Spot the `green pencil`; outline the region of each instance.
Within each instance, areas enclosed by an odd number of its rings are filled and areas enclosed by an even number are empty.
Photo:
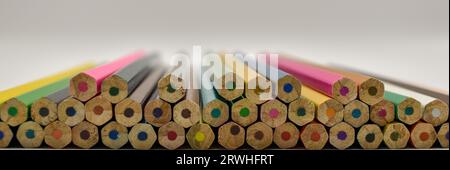
[[[41,98],[49,95],[55,92],[63,89],[69,86],[70,78],[64,79],[43,87],[21,95],[17,97],[9,99],[1,106],[0,111],[1,120],[5,122],[9,125],[13,127],[17,126],[24,122],[28,119],[31,105],[37,100]]]
[[[393,92],[389,91],[385,91],[385,93],[384,98],[389,101],[392,102],[395,106],[395,111],[397,119],[401,121],[406,124],[411,125],[415,123],[421,119],[423,114],[422,112],[421,103],[418,101],[410,97],[404,96],[400,94]]]

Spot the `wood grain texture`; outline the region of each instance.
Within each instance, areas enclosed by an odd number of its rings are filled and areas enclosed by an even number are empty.
[[[359,130],[357,135],[357,139],[360,146],[364,149],[377,149],[380,145],[383,140],[383,133],[378,125],[374,124],[366,124],[359,128]]]

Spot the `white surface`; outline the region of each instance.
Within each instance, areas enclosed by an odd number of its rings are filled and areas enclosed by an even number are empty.
[[[334,63],[353,66],[359,69],[377,73],[399,79],[443,89],[449,90],[449,0],[348,0],[334,1],[314,0],[290,1],[282,0],[267,2],[256,0],[235,0],[221,1],[205,0],[183,1],[168,0],[157,2],[143,1],[79,0],[75,1],[53,0],[28,1],[24,0],[0,0],[0,89],[12,87],[75,65],[87,60],[111,60],[138,48],[161,51],[168,56],[179,50],[192,51],[192,45],[202,45],[204,50],[237,49],[252,52],[269,50],[283,52],[299,56],[320,63]]]

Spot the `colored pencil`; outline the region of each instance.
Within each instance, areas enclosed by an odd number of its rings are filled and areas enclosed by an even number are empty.
[[[43,97],[34,102],[31,106],[31,119],[43,126],[46,126],[52,122],[56,120],[57,120],[58,116],[57,112],[58,112],[57,108],[59,104],[60,103],[64,100],[71,96],[69,90],[68,85],[67,83],[67,87],[61,90],[55,92],[45,97]]]
[[[197,89],[187,89],[186,98],[178,103],[173,107],[173,118],[174,122],[180,125],[185,128],[188,128],[195,124],[199,122],[201,118],[201,110],[199,104],[199,90]]]
[[[411,97],[415,99],[424,106],[422,107],[423,109],[423,120],[434,125],[435,127],[447,122],[448,118],[448,109],[449,111],[448,105],[444,102],[440,100],[423,94],[406,89],[402,87],[398,86],[388,83],[386,83],[386,88],[390,90],[391,91],[396,92],[403,95]]]
[[[357,139],[360,146],[364,149],[377,149],[380,145],[383,140],[383,133],[378,125],[374,124],[366,124],[359,128],[359,130],[357,135]]]
[[[19,126],[19,127],[16,133],[16,137],[22,147],[27,148],[36,148],[40,147],[43,141],[44,137],[44,132],[42,127],[37,123],[33,121],[28,121],[23,123]]]
[[[448,122],[443,124],[442,124],[438,132],[438,137],[437,137],[441,147],[446,148],[450,147],[449,146],[449,124]]]
[[[383,140],[387,147],[391,149],[401,149],[406,147],[408,143],[410,137],[410,133],[406,126],[404,124],[396,122],[395,122],[387,124],[384,128],[384,135]]]
[[[247,128],[246,139],[247,144],[253,148],[257,150],[262,150],[268,147],[272,144],[273,138],[273,131],[271,127],[270,128],[267,124],[260,122],[258,122],[253,124]]]
[[[244,98],[232,104],[231,115],[231,119],[238,124],[244,127],[245,127],[255,122],[258,118],[258,108],[256,104],[251,101],[247,98]]]
[[[107,124],[101,129],[101,139],[103,144],[108,147],[112,149],[118,149],[124,146],[128,141],[128,129],[124,126],[114,121],[112,121]]]
[[[360,73],[349,71],[342,69],[334,67],[321,67],[337,73],[338,73],[355,82],[358,88],[358,99],[365,103],[369,105],[373,105],[383,100],[384,94],[384,83],[381,81],[373,77],[368,76]]]
[[[298,79],[305,85],[318,91],[342,103],[342,104],[346,104],[353,100],[357,98],[357,85],[353,80],[349,79],[342,75],[319,67],[312,64],[308,64],[297,60],[288,59],[281,56],[278,60],[278,67],[283,70],[290,73]]]
[[[65,123],[66,124],[71,127],[75,126],[81,122],[85,119],[85,105],[80,101],[74,98],[70,97],[62,101],[58,106],[58,120]]]
[[[71,128],[67,125],[60,121],[56,121],[47,125],[44,129],[44,140],[47,145],[53,148],[57,149],[61,149],[65,147],[72,142],[72,137]]]
[[[13,133],[10,128],[6,123],[2,122],[0,122],[0,148],[4,148],[8,147],[12,139],[14,134]]]
[[[370,120],[380,126],[384,126],[389,123],[395,120],[395,106],[392,102],[383,99],[382,101],[374,105],[370,106]]]
[[[152,95],[149,100],[145,106],[144,111],[144,118],[146,122],[156,127],[160,127],[167,123],[171,121],[172,117],[172,108],[170,104],[164,101],[159,98],[158,91],[155,91]]]
[[[299,80],[293,76],[266,63],[269,59],[270,56],[264,56],[264,58],[256,58],[253,60],[250,58],[236,58],[243,62],[245,60],[247,61],[246,65],[252,69],[259,71],[257,72],[266,78],[270,79],[270,75],[277,75],[279,79],[273,80],[269,80],[272,82],[272,86],[274,91],[272,95],[285,103],[289,103],[297,99],[301,96],[301,88],[302,86]],[[260,71],[258,69],[258,67],[266,70]]]
[[[191,147],[192,148],[198,150],[205,150],[210,148],[213,143],[215,139],[215,135],[213,131],[209,125],[204,123],[198,123],[192,126],[191,126],[186,135],[186,139]]]
[[[415,92],[430,96],[443,101],[444,103],[448,104],[449,102],[449,92],[445,90],[438,89],[430,87],[427,87],[426,85],[414,83],[409,82],[396,79],[386,76],[384,76],[377,74],[366,72],[359,70],[341,66],[336,66],[338,67],[347,70],[360,73],[374,77],[381,80],[385,83],[387,82],[393,84],[397,85]]]
[[[143,106],[152,93],[156,88],[156,83],[164,72],[166,70],[160,67],[152,70],[149,74],[144,77],[145,78],[142,82],[131,94],[131,95],[115,105],[115,113],[114,113],[116,121],[126,127],[131,127],[135,125],[141,121],[143,116],[143,109],[142,111]]]
[[[261,105],[260,113],[260,117],[261,121],[273,128],[275,128],[285,123],[287,119],[287,108],[285,104],[281,102],[277,99],[273,99]]]
[[[206,55],[203,59],[203,63],[214,63],[216,64],[209,67],[209,71],[213,73],[214,76],[209,77],[210,81],[213,82],[214,88],[219,96],[225,100],[230,102],[235,100],[243,96],[245,87],[243,77],[236,74],[235,70],[231,69],[225,65],[225,61],[222,55],[216,56],[217,58]],[[205,68],[205,72],[209,72]]]
[[[72,128],[72,138],[73,144],[83,149],[87,149],[91,148],[99,142],[99,134],[98,127],[91,123],[87,121],[82,121],[82,122],[78,124]]]
[[[69,83],[69,78],[64,79],[40,88],[21,95],[10,99],[3,103],[0,109],[1,119],[3,121],[14,127],[19,125],[27,120],[29,114],[30,108],[33,103],[40,98],[48,95],[52,93],[65,88]]]
[[[327,131],[323,125],[319,123],[313,122],[312,122],[303,127],[300,133],[300,138],[305,148],[305,149],[312,150],[320,150],[327,144],[328,140],[328,135]]]
[[[343,120],[351,125],[356,128],[358,128],[363,125],[367,123],[369,120],[369,107],[364,103],[358,100],[354,100],[349,103],[344,107],[344,111]]]
[[[273,138],[274,143],[279,147],[279,148],[284,149],[292,148],[296,146],[299,138],[299,131],[296,126],[292,123],[291,122],[287,122],[275,128]]]
[[[386,89],[385,94],[385,100],[387,100],[391,102],[395,105],[395,111],[397,119],[404,123],[408,125],[411,125],[415,123],[421,119],[423,114],[420,102],[413,98],[405,96],[401,94],[396,92],[390,91],[389,86],[385,86]]]
[[[330,128],[329,133],[329,141],[331,145],[338,149],[342,150],[346,149],[352,145],[354,145],[353,144],[355,140],[355,129],[349,124],[345,122],[341,122]]]
[[[141,58],[137,60],[122,68],[113,74],[109,76],[102,82],[101,89],[101,95],[106,98],[110,102],[115,104],[126,98],[130,94],[137,88],[141,81],[147,76],[150,69],[151,62],[155,62],[159,59],[156,55],[150,55],[152,56],[147,55],[147,56]],[[153,63],[154,66],[157,63]]]
[[[185,131],[183,127],[172,121],[171,121],[162,126],[158,129],[158,140],[159,144],[165,148],[170,150],[174,150],[178,148],[184,144],[185,142]]]
[[[122,57],[118,59],[111,62],[83,72],[77,75],[71,79],[70,84],[70,91],[73,96],[81,101],[85,102],[89,100],[98,94],[101,90],[101,85],[104,79],[120,69],[141,58],[146,54],[142,51],[138,51],[131,54]]]
[[[210,87],[202,87],[201,90],[201,98],[203,111],[202,112],[202,120],[206,123],[207,123],[213,127],[218,127],[222,125],[229,120],[230,110],[228,104],[221,100],[218,95],[213,88],[213,83],[202,81],[202,85],[209,84]]]
[[[81,72],[82,71],[95,67],[95,63],[86,63],[61,72],[36,80],[5,90],[0,92],[0,104],[4,103],[7,100],[35,90],[46,86],[67,78],[68,77],[72,76]]]
[[[113,116],[113,111],[112,104],[102,96],[100,95],[95,97],[88,101],[85,105],[85,112],[86,120],[96,125],[97,126],[101,126],[105,124],[111,120]]]
[[[183,87],[183,82],[186,81],[174,74],[172,69],[172,71],[170,71],[159,80],[157,85],[158,89],[158,93],[160,98],[165,101],[172,104],[176,103],[185,97],[186,93],[185,87]]]
[[[419,122],[418,122],[410,128],[410,140],[412,145],[416,148],[422,149],[426,149],[431,148],[434,144],[437,138],[437,134],[435,130],[433,125],[429,123]]]
[[[299,126],[303,126],[313,121],[316,116],[316,107],[314,103],[310,100],[308,98],[301,96],[301,97],[289,103],[288,110],[288,116],[289,120]]]
[[[306,86],[302,86],[302,95],[307,98],[311,100],[316,106],[317,114],[316,112],[316,117],[319,122],[323,123],[326,127],[331,127],[340,122],[343,120],[343,114],[344,106],[340,103],[339,102],[312,89]]]
[[[148,150],[153,146],[156,141],[157,137],[156,133],[152,126],[149,124],[144,123],[140,123],[133,126],[128,135],[128,137],[129,141],[133,148],[141,150]]]
[[[274,99],[274,90],[272,84],[272,82],[262,75],[255,70],[248,66],[243,62],[235,57],[238,53],[231,56],[222,55],[223,61],[225,61],[225,67],[227,67],[231,70],[235,70],[236,75],[243,78],[245,91],[244,92],[246,98],[250,99],[250,101],[258,105],[264,103],[268,100]]]
[[[218,133],[218,143],[224,148],[229,150],[233,150],[237,149],[243,145],[244,145],[245,139],[245,132],[244,128],[237,124],[233,122],[228,122],[220,127]]]
[[[147,58],[143,58],[140,60],[138,60],[119,71],[105,79],[102,84],[102,90],[101,95],[107,99],[110,102],[115,104],[120,102],[133,92],[145,77],[149,73],[150,69],[145,62],[140,61]],[[144,66],[141,70],[138,65],[136,69],[136,64],[140,64]]]

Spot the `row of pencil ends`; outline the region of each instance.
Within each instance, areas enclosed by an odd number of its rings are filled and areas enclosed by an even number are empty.
[[[100,129],[93,124],[87,121],[82,122],[72,128],[60,121],[55,121],[43,128],[34,121],[26,121],[17,130],[16,137],[21,146],[25,148],[33,148],[44,147],[43,142],[50,148],[61,149],[66,147],[87,149],[94,148],[106,148],[117,149],[124,148],[128,142],[134,149],[145,150],[162,147],[171,150],[185,148],[186,142],[191,149],[206,150],[212,148],[223,148],[231,150],[252,148],[257,150],[278,148],[283,149],[302,149],[317,150],[331,148],[341,149],[356,148],[370,149],[387,148],[393,149],[414,148],[448,148],[448,134],[445,129],[449,127],[447,123],[441,126],[437,133],[433,127],[426,123],[418,123],[410,132],[405,125],[400,123],[392,123],[387,125],[384,131],[376,124],[365,124],[357,131],[347,123],[341,122],[331,128],[327,128],[319,123],[313,122],[299,129],[294,123],[287,122],[274,129],[261,122],[257,122],[246,128],[236,123],[231,121],[223,125],[217,130],[204,123],[198,123],[189,128],[186,133],[182,126],[172,121],[160,127],[156,131],[152,125],[145,123],[139,123],[129,129],[115,121],[111,121]],[[1,122],[2,136],[1,147],[7,147],[13,133],[5,124]],[[155,147],[157,141],[160,147]],[[218,143],[220,147],[212,144]]]
[[[0,148],[7,148],[18,142],[23,148],[38,148],[43,146],[43,141],[48,147],[60,149],[75,146],[82,149],[96,148],[102,145],[112,149],[125,148],[128,142],[133,148],[144,150],[161,147],[172,150],[189,146],[193,149],[205,150],[219,145],[229,150],[251,148],[259,150],[271,148],[290,149],[315,149],[331,148],[342,149],[353,148],[374,149],[381,148],[400,149],[409,147],[418,148],[448,148],[449,135],[448,118],[448,103],[430,93],[424,94],[368,76],[363,74],[292,59],[284,55],[278,58],[277,67],[270,66],[270,71],[257,71],[257,65],[248,59],[233,56],[227,58],[221,56],[222,63],[220,68],[208,67],[213,70],[233,70],[213,76],[198,89],[183,87],[186,80],[175,74],[175,68],[169,69],[163,65],[157,55],[139,51],[99,66],[89,63],[10,89],[0,92]],[[192,75],[192,80],[199,80],[206,71],[202,68],[199,75]],[[261,79],[269,82],[267,87],[259,84]],[[275,80],[269,77],[274,71],[279,77]],[[265,93],[271,93],[271,98],[260,97]],[[240,65],[246,72],[235,72]],[[248,86],[252,83],[256,83],[255,89]],[[240,81],[244,82],[244,86],[239,88]],[[229,58],[233,62],[223,62]]]

